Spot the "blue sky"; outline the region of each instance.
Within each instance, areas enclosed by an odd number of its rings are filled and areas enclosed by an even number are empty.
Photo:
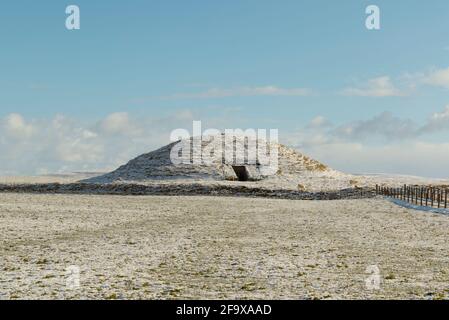
[[[412,0],[376,1],[286,1],[196,1],[47,1],[43,2],[18,0],[3,3],[0,12],[0,117],[5,128],[13,115],[21,115],[13,122],[21,128],[45,127],[57,117],[64,117],[75,130],[83,127],[97,134],[102,122],[112,114],[121,115],[130,127],[134,121],[164,122],[166,131],[176,129],[175,125],[188,125],[191,119],[203,120],[205,126],[279,128],[281,139],[344,171],[383,171],[434,176],[449,176],[449,168],[423,169],[421,164],[408,168],[362,159],[350,168],[342,154],[335,158],[320,151],[318,142],[313,146],[305,141],[321,141],[322,147],[362,144],[367,153],[382,159],[388,147],[414,149],[420,142],[447,153],[430,153],[429,157],[449,157],[446,124],[446,108],[449,103],[449,2],[445,0],[423,1]],[[86,158],[81,156],[75,161],[45,157],[33,166],[33,171],[84,169],[114,166],[103,153],[86,167]],[[381,12],[381,30],[371,32],[365,28],[365,8],[371,4],[379,5]],[[81,31],[65,29],[65,7],[71,4],[79,5],[81,12]],[[15,149],[18,142],[11,143],[4,128],[2,151],[11,157],[24,154]],[[130,157],[146,148],[162,144],[165,133],[127,153]],[[310,129],[310,122],[321,118],[320,131]],[[12,166],[5,172],[20,173],[30,170]],[[373,130],[372,136],[360,131],[368,122]],[[46,134],[29,131],[28,141],[34,135],[46,140]],[[347,135],[348,127],[358,129],[361,136]],[[116,134],[103,139],[112,145],[119,139]],[[381,118],[386,111],[391,118]],[[405,128],[398,133],[391,128]],[[400,153],[393,162],[402,160]],[[436,126],[432,119],[440,119]]]

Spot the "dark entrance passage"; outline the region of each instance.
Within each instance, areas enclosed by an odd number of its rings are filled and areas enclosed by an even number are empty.
[[[239,181],[248,181],[249,179],[249,174],[245,166],[232,166],[233,169],[238,178]]]

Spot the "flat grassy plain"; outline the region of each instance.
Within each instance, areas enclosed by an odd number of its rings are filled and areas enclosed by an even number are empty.
[[[0,299],[287,299],[443,299],[449,297],[449,216],[403,208],[381,199],[321,201],[303,201],[229,197],[121,196],[92,195],[28,194],[2,193],[0,199]],[[380,283],[377,290],[366,286],[370,266],[378,267]],[[73,268],[79,268],[79,283],[73,280]]]

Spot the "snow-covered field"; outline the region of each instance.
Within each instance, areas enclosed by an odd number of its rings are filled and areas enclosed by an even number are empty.
[[[73,183],[78,181],[84,179],[99,175],[101,173],[66,173],[62,174],[51,174],[47,175],[25,176],[0,176],[0,183],[13,184],[26,184],[49,183]]]
[[[142,299],[219,298],[342,299],[395,298],[440,299],[449,297],[449,217],[405,208],[381,199],[322,201],[300,201],[245,198],[134,196],[0,194],[0,299],[37,298],[107,298],[112,299],[131,298]],[[370,286],[366,286],[366,279],[372,280]],[[379,274],[368,273],[378,270]]]
[[[449,179],[434,179],[422,177],[402,175],[380,174],[369,174],[359,175],[347,174],[336,171],[330,171],[324,173],[316,172],[304,173],[300,176],[296,175],[286,175],[273,177],[258,181],[248,182],[222,181],[211,179],[206,177],[202,178],[190,179],[183,178],[163,179],[158,179],[143,181],[123,181],[120,183],[133,183],[150,185],[153,184],[163,184],[172,185],[187,184],[191,183],[207,185],[238,185],[250,187],[260,187],[270,189],[279,189],[314,192],[334,190],[357,187],[375,187],[375,184],[394,187],[399,187],[405,184],[410,185],[449,185]],[[72,183],[100,175],[100,173],[67,173],[69,174],[33,176],[9,176],[0,177],[0,183],[13,184],[59,183]]]

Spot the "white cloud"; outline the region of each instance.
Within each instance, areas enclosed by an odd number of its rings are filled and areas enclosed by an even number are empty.
[[[33,125],[26,123],[22,116],[19,114],[14,113],[8,115],[4,121],[5,133],[9,136],[17,139],[21,139],[29,137],[33,134]]]
[[[449,178],[449,168],[446,163],[449,163],[449,143],[432,143],[420,141],[412,141],[407,143],[397,143],[378,146],[359,143],[346,142],[327,144],[325,147],[321,146],[309,146],[303,149],[307,154],[322,161],[330,166],[349,173],[381,173],[404,174],[440,178]]]
[[[448,104],[443,111],[435,113],[433,113],[427,121],[426,123],[420,130],[421,133],[432,133],[430,132],[449,130],[449,106]]]
[[[426,136],[431,133],[443,132],[449,130],[449,105],[444,110],[431,114],[425,122],[421,125],[408,119],[395,116],[389,112],[385,112],[368,119],[349,122],[338,125],[320,126],[319,124],[328,122],[324,117],[317,117],[302,129],[281,136],[283,143],[292,146],[309,155],[337,169],[347,172],[370,173],[368,172],[405,174],[449,178],[449,143],[442,143],[429,140],[432,136]]]
[[[426,75],[423,80],[424,83],[430,85],[444,88],[449,89],[449,68],[445,69],[434,70],[427,75]]]
[[[339,138],[352,141],[357,141],[366,140],[371,138],[382,137],[388,140],[401,140],[415,137],[417,134],[417,124],[408,119],[402,119],[394,116],[389,112],[384,112],[370,119],[356,121],[342,125],[333,129],[332,134]]]
[[[346,88],[342,92],[343,95],[350,96],[373,97],[381,97],[404,96],[408,94],[405,91],[398,89],[391,81],[390,77],[386,76],[370,79],[359,85],[360,86]]]
[[[178,93],[168,96],[162,98],[166,99],[200,99],[221,98],[232,97],[265,96],[306,96],[311,93],[309,89],[303,88],[282,88],[275,86],[263,86],[261,87],[240,87],[227,89],[225,88],[213,88],[202,92],[192,93]]]
[[[181,111],[180,113],[162,118],[134,118],[125,113],[112,113],[97,123],[83,123],[59,114],[51,119],[44,119],[27,121],[20,114],[12,114],[0,119],[0,175],[9,174],[35,174],[39,172],[49,172],[53,173],[77,171],[111,170],[142,153],[148,152],[169,142],[169,135],[172,130],[179,127],[191,128],[192,122],[192,115],[187,111]]]
[[[132,128],[129,119],[128,113],[124,112],[116,112],[118,113],[113,113],[109,115],[103,120],[100,122],[100,126],[103,131],[107,133],[114,134],[120,134],[120,133],[124,134],[129,132]]]
[[[442,111],[431,114],[423,124],[416,123],[410,119],[395,116],[390,112],[384,112],[367,119],[352,121],[338,125],[334,125],[327,119],[319,115],[313,119],[302,129],[289,135],[288,143],[297,146],[307,146],[311,145],[348,142],[378,142],[387,143],[401,141],[411,141],[428,134],[440,132],[449,131],[449,104]]]
[[[0,174],[33,174],[46,172],[55,173],[60,172],[110,170],[114,169],[140,154],[151,151],[168,143],[171,130],[178,128],[185,128],[191,130],[192,120],[203,120],[203,129],[214,127],[220,129],[237,127],[246,128],[243,121],[231,111],[228,115],[225,110],[215,118],[205,118],[203,109],[200,116],[190,110],[182,110],[162,118],[132,116],[126,113],[114,113],[95,123],[82,123],[74,119],[58,115],[51,119],[29,120],[18,114],[12,114],[0,119]],[[381,171],[433,176],[449,175],[449,144],[424,141],[428,134],[449,130],[449,106],[439,112],[431,114],[423,125],[385,112],[371,118],[335,125],[323,116],[314,117],[306,126],[294,132],[280,131],[281,142],[299,148],[306,153],[340,170],[352,172],[366,172]]]
[[[322,128],[331,126],[331,122],[329,120],[322,116],[315,116],[317,117],[313,118],[307,126],[307,127],[312,128]]]
[[[340,92],[343,95],[349,96],[372,97],[394,97],[407,96],[414,92],[415,89],[423,86],[424,85],[444,88],[449,89],[449,67],[447,68],[435,69],[425,72],[409,73],[405,73],[395,80],[396,84],[393,83],[391,77],[385,76],[369,79],[354,86],[346,88]]]

